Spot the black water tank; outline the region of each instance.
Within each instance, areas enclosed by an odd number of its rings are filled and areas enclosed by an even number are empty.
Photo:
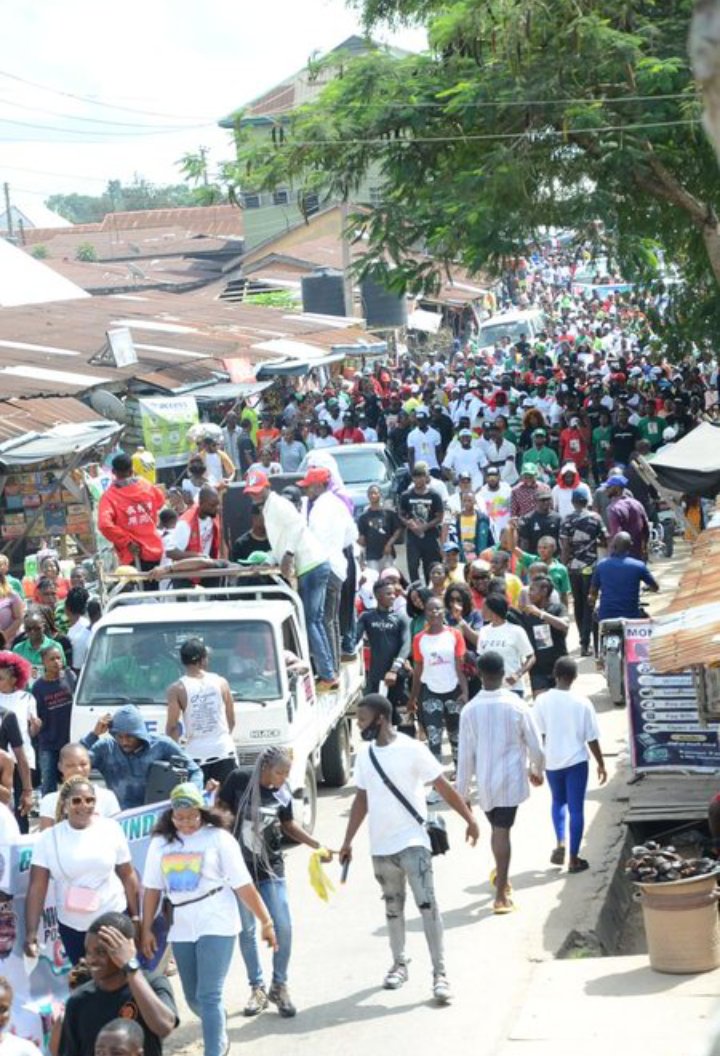
[[[407,324],[407,303],[406,296],[389,290],[384,286],[373,280],[365,278],[361,283],[361,289],[362,311],[368,327],[372,328],[387,329],[403,327]]]
[[[317,270],[312,274],[301,279],[303,312],[335,316],[346,316],[345,291],[343,273],[337,270],[328,268],[322,268]]]

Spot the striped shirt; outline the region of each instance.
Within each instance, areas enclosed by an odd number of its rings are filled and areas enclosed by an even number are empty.
[[[467,800],[473,771],[476,779],[478,804],[484,812],[497,807],[515,807],[529,797],[528,764],[539,774],[544,770],[544,756],[539,732],[529,709],[515,694],[505,689],[493,691],[480,691],[461,711],[456,788],[462,798]]]

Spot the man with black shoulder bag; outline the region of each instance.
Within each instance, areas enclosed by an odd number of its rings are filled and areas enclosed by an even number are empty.
[[[431,784],[438,793],[466,822],[466,840],[474,846],[479,836],[478,826],[469,807],[444,777],[442,765],[422,743],[395,731],[392,725],[392,710],[389,701],[378,693],[363,697],[357,708],[357,720],[362,739],[369,743],[357,754],[355,766],[356,791],[340,856],[340,863],[346,866],[351,862],[353,838],[367,815],[374,874],[382,890],[393,962],[384,979],[385,989],[399,989],[408,979],[408,960],[405,950],[405,890],[408,883],[420,913],[433,967],[433,996],[438,1003],[445,1004],[452,999],[445,968],[442,921],[434,890],[432,855],[446,852],[449,846],[442,818],[428,818],[426,804],[427,785]]]

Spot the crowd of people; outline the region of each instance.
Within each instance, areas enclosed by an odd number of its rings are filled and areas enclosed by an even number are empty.
[[[593,706],[575,687],[579,669],[567,641],[574,620],[581,657],[597,656],[601,621],[641,615],[641,589],[658,590],[648,553],[660,502],[643,469],[645,459],[717,415],[718,369],[708,354],[672,366],[654,352],[643,299],[609,293],[587,299],[572,294],[572,268],[560,252],[517,262],[505,285],[515,302],[543,309],[546,323],[535,337],[507,334],[485,348],[475,327],[438,349],[426,346],[322,386],[270,390],[256,408],[245,404],[196,432],[186,474],[177,486],[161,487],[137,473],[129,453],[112,457],[112,481],[100,498],[98,528],[115,550],[117,565],[143,578],[146,591],[193,584],[193,574],[206,567],[252,566],[253,575],[279,574],[295,586],[303,604],[317,692],[337,691],[343,664],[365,653],[365,695],[358,709],[356,792],[338,860],[350,863],[356,833],[367,816],[374,873],[385,903],[392,962],[382,985],[395,990],[408,980],[404,912],[406,882],[420,911],[432,965],[432,994],[440,1004],[451,999],[425,819],[441,800],[462,816],[470,844],[479,838],[472,797],[489,822],[495,863],[493,911],[501,916],[515,909],[510,873],[512,825],[531,785],[550,785],[552,863],[575,875],[591,867],[581,855],[590,753],[601,784],[607,778]],[[238,934],[250,992],[244,1011],[249,1017],[274,1004],[283,1017],[296,1015],[288,988],[292,928],[281,845],[286,837],[331,857],[294,819],[287,752],[277,747],[263,751],[251,772],[238,768],[233,735],[236,716],[228,683],[212,671],[205,643],[189,636],[177,657],[185,674],[167,685],[167,732],[152,734],[133,704],[102,717],[80,744],[69,740],[73,695],[100,610],[79,564],[65,581],[55,555],[47,554],[33,583],[19,583],[0,559],[0,813],[7,834],[16,822],[27,832],[34,782],[43,791],[26,908],[26,955],[37,956],[37,933],[50,881],[54,881],[60,935],[73,968],[73,989],[55,1035],[59,1056],[101,1053],[106,1033],[121,1035],[118,1052],[156,1054],[178,1020],[171,987],[162,973],[162,936],[168,934],[188,1006],[201,1018],[205,1056],[222,1056],[228,1045],[222,994]],[[143,804],[151,766],[180,756],[186,771],[155,831],[142,878],[135,873],[117,812]],[[361,512],[356,509],[332,453],[341,446],[383,443],[406,475],[392,499],[372,480]],[[223,493],[238,480],[250,505],[249,528],[229,545],[223,527]],[[688,524],[702,527],[703,505],[690,495],[681,497]],[[256,924],[274,957],[268,986],[258,953]],[[115,1018],[131,1002],[144,1036],[129,1032]],[[276,490],[272,478],[289,473],[294,482]]]

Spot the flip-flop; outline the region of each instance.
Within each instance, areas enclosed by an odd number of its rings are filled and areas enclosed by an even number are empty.
[[[495,886],[497,871],[494,867],[489,876],[489,881],[492,886]],[[513,892],[512,884],[508,882],[505,890],[507,895],[511,895]]]
[[[517,907],[513,902],[503,905],[494,905],[493,910],[494,915],[506,915],[516,911]]]
[[[551,854],[550,859],[551,864],[558,865],[564,865],[566,853],[565,847],[556,847]]]
[[[580,858],[578,858],[575,864],[568,866],[568,873],[574,874],[579,873],[585,871],[590,867],[588,861]]]

